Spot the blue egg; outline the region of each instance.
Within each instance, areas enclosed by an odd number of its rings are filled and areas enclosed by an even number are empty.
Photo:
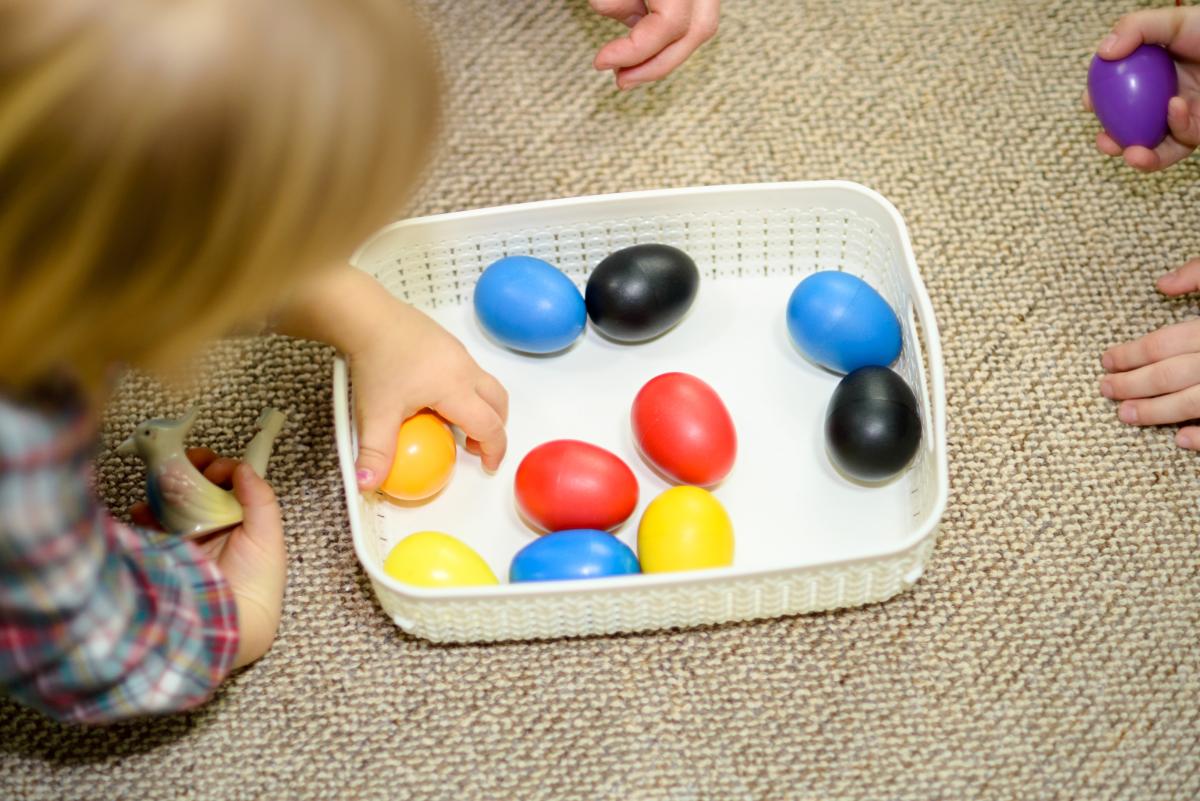
[[[878,292],[861,279],[848,273],[833,271],[821,271],[808,276],[797,285],[790,297],[787,309],[787,325],[792,340],[805,356],[820,365],[841,373],[848,373],[865,366],[889,366],[898,358],[902,345],[901,326],[894,311]]]
[[[565,274],[545,261],[527,256],[509,256],[495,262],[485,269],[475,285],[474,306],[478,319],[487,333],[502,344],[517,351],[537,354],[552,353],[568,347],[584,331],[587,315],[583,295]]]
[[[523,548],[513,558],[509,573],[510,582],[516,582],[591,578],[640,573],[640,565],[632,550],[610,533],[598,530],[574,529],[544,535]]]

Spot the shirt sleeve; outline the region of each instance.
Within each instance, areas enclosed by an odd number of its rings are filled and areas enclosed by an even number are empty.
[[[230,670],[238,645],[236,607],[232,592],[214,563],[192,542],[128,526],[113,519],[93,495],[90,478],[92,427],[81,414],[65,420],[21,409],[0,399],[0,688],[18,700],[62,721],[98,723],[139,715],[181,710],[205,701]]]

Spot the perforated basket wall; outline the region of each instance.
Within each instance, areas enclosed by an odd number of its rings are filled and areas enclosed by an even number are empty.
[[[353,434],[344,363],[335,367],[335,398],[339,445],[356,547],[384,608],[407,632],[436,641],[475,641],[542,638],[690,626],[833,609],[885,600],[915,583],[929,557],[947,493],[941,359],[935,323],[898,213],[877,195],[853,184],[829,182],[706,188],[575,199],[415,220],[385,230],[363,248],[355,262],[398,296],[422,308],[470,302],[475,279],[492,262],[506,255],[529,254],[554,263],[582,287],[590,270],[611,251],[644,241],[671,244],[690,253],[707,277],[733,278],[785,273],[799,278],[815,270],[837,269],[857,274],[879,289],[901,318],[907,343],[921,343],[924,348],[906,347],[895,368],[919,394],[927,434],[912,467],[911,535],[896,548],[869,559],[722,577],[719,572],[698,580],[680,573],[638,586],[612,590],[585,586],[549,593],[508,585],[481,596],[409,592],[382,576],[381,543],[371,500],[356,493],[353,475]]]

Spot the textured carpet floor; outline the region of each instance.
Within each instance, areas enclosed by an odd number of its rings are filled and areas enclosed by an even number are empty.
[[[452,109],[443,151],[414,210],[427,213],[570,195],[711,183],[827,178],[860,180],[887,195],[906,216],[943,331],[948,375],[952,497],[930,567],[913,591],[873,608],[685,632],[483,647],[435,647],[402,635],[378,608],[353,555],[335,471],[327,349],[280,339],[228,343],[208,357],[217,378],[196,396],[205,408],[196,439],[233,449],[265,402],[285,407],[293,420],[273,470],[285,507],[292,561],[282,631],[272,652],[197,713],[99,730],[71,730],[0,701],[0,798],[775,799],[1184,799],[1200,797],[1200,593],[1196,458],[1175,448],[1171,428],[1129,429],[1097,393],[1098,356],[1106,346],[1197,313],[1195,300],[1165,301],[1153,291],[1153,277],[1200,251],[1200,163],[1143,178],[1093,152],[1094,120],[1077,110],[1090,49],[1125,7],[1121,3],[893,0],[727,2],[720,37],[668,82],[621,96],[589,68],[593,52],[611,30],[576,0],[528,4],[446,0],[428,5],[443,35]],[[110,418],[108,444],[145,415],[177,410],[184,402],[146,379],[129,379]],[[103,490],[116,506],[131,500],[135,475],[111,456],[100,462]]]

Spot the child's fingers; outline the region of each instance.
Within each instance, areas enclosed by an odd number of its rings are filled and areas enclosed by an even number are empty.
[[[233,488],[235,496],[243,508],[244,516],[242,526],[253,540],[263,545],[273,545],[278,539],[278,545],[282,548],[282,528],[281,515],[276,495],[270,484],[255,474],[248,464],[239,461],[233,472]]]
[[[1109,372],[1123,372],[1182,354],[1200,351],[1200,320],[1194,320],[1164,327],[1133,341],[1121,344],[1107,350],[1102,356],[1101,361],[1105,370]]]
[[[1187,353],[1155,362],[1133,370],[1108,375],[1102,378],[1100,384],[1101,394],[1107,398],[1120,400],[1156,397],[1186,389],[1200,383],[1200,353]]]
[[[141,501],[132,505],[129,509],[129,515],[133,524],[139,527],[160,530],[162,529],[146,501]]]
[[[203,472],[219,456],[212,450],[205,447],[194,447],[186,449],[185,453],[190,462],[199,470]]]
[[[1115,25],[1112,32],[1102,40],[1097,49],[1097,54],[1108,61],[1123,58],[1131,53],[1142,43],[1169,45],[1173,44],[1183,28],[1186,18],[1184,8],[1160,8],[1144,10],[1125,15]]]
[[[233,475],[234,492],[244,511],[243,523],[229,535],[218,558],[218,565],[230,585],[236,600],[240,635],[238,653],[234,665],[241,666],[261,656],[273,641],[279,623],[284,584],[286,579],[286,549],[283,537],[281,515],[276,496],[270,485],[256,474],[246,463],[239,463]]]
[[[217,485],[227,488],[231,487],[232,476],[239,461],[226,457],[218,457],[202,470],[203,474],[208,480]]]
[[[491,406],[500,417],[502,422],[507,423],[508,417],[509,400],[507,391],[497,379],[489,374],[485,374],[476,385],[476,390],[481,398]]]
[[[1160,277],[1156,283],[1159,291],[1169,296],[1176,296],[1186,294],[1200,290],[1200,259],[1193,259],[1175,270]]]
[[[435,406],[435,410],[462,429],[466,436],[478,442],[483,466],[491,472],[497,469],[506,451],[507,441],[504,423],[497,411],[477,394],[462,394]]]
[[[360,396],[356,415],[359,429],[358,454],[356,460],[356,477],[359,490],[365,493],[373,492],[380,486],[390,470],[395,455],[397,433],[404,421],[420,409],[380,404],[370,404]]]
[[[1081,103],[1083,110],[1090,112],[1094,111],[1090,98],[1089,92],[1085,89],[1082,94]]]
[[[629,67],[643,63],[661,52],[669,45],[684,37],[688,32],[691,21],[691,12],[687,3],[676,0],[664,0],[633,26],[627,35],[608,43],[598,52],[594,62],[596,69],[602,70]]]
[[[1175,441],[1178,446],[1190,450],[1200,450],[1200,426],[1193,425],[1181,428],[1176,434]]]
[[[1133,425],[1158,425],[1175,423],[1200,417],[1200,385],[1195,385],[1184,390],[1153,398],[1123,401],[1118,409],[1118,417],[1122,422]]]

